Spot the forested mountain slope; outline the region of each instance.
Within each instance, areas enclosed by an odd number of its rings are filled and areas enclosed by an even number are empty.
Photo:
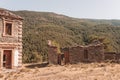
[[[120,20],[104,20],[86,19],[81,19],[73,18],[66,16],[48,12],[44,12],[26,11],[15,11],[13,12],[23,17],[24,18],[23,25],[23,62],[34,62],[47,59],[47,40],[50,40],[55,41],[60,44],[61,47],[65,47],[79,45],[85,45],[90,44],[93,40],[97,39],[102,41],[105,45],[105,50],[107,51],[111,51],[120,52]]]

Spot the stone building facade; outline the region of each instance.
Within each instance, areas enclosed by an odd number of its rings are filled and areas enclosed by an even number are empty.
[[[9,69],[19,67],[22,65],[22,22],[23,18],[10,12],[10,11],[4,9],[0,9],[0,69],[7,68],[11,68]]]

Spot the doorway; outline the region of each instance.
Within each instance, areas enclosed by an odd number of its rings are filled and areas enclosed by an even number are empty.
[[[12,50],[4,50],[3,53],[3,67],[9,69],[13,68],[12,67]]]
[[[67,51],[64,53],[65,63],[66,64],[68,64],[70,62],[69,59],[69,51]]]

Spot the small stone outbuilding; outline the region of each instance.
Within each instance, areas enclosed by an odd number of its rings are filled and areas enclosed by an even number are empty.
[[[9,11],[5,9],[1,9],[0,7],[0,69],[7,68],[11,69],[12,68],[16,68],[21,66],[22,64],[22,22],[23,18],[17,15],[12,13]]]

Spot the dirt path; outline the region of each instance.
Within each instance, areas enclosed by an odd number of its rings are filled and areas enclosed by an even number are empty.
[[[116,64],[110,63],[112,64],[106,63],[99,63],[101,64],[96,63],[93,63],[89,64],[78,64],[62,66],[49,66],[43,67],[45,66],[39,66],[40,64],[36,65],[38,66],[32,65],[32,67],[28,66],[16,72],[12,72],[6,74],[8,75],[2,74],[4,75],[4,79],[3,78],[2,76],[1,80],[119,80],[120,80],[120,64]]]

